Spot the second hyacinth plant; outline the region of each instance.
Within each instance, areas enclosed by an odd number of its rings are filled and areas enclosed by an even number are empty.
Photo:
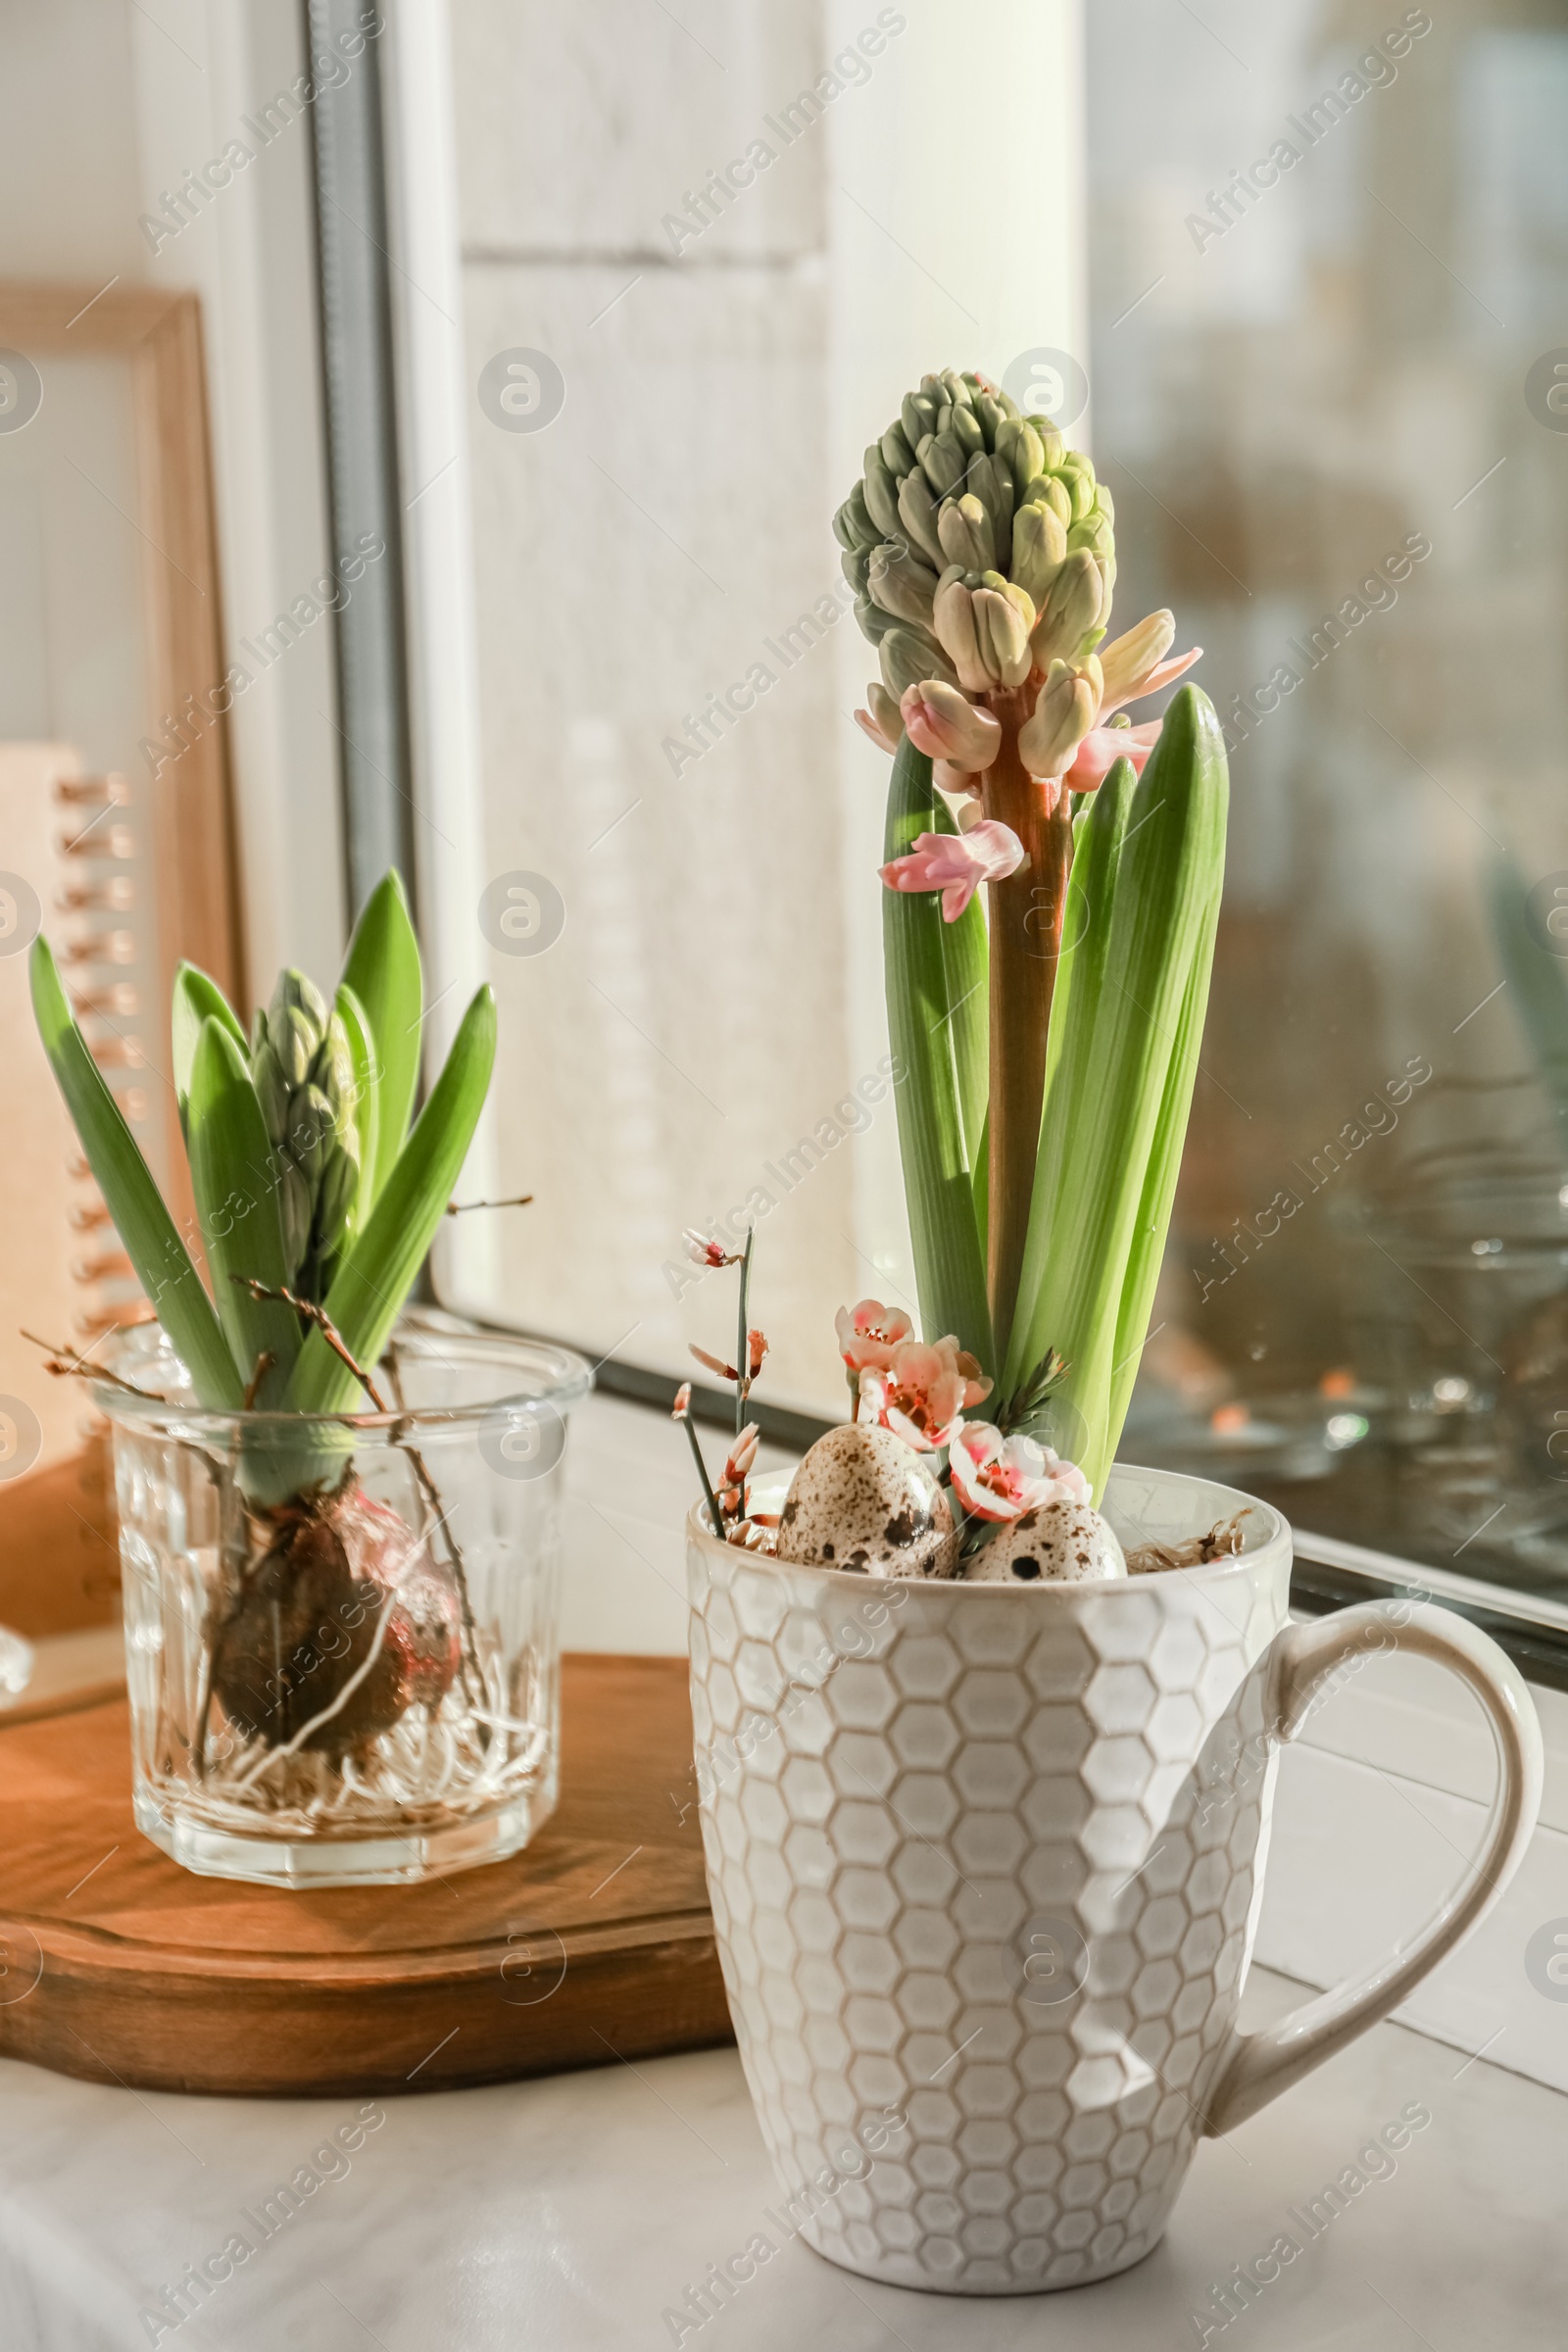
[[[122,1461],[122,1523],[134,1532],[151,1508],[138,1484],[167,1479],[166,1533],[189,1584],[161,1640],[192,1662],[190,1769],[217,1827],[261,1809],[297,1815],[322,1837],[391,1795],[416,1811],[438,1766],[443,1788],[493,1779],[502,1694],[473,1615],[450,1514],[400,1412],[393,1329],[448,1205],[489,1088],[497,1033],[489,989],[469,1004],[428,1100],[413,1118],[424,1013],[419,956],[400,882],[390,874],[367,904],[330,1001],[302,972],[285,970],[249,1035],[212,978],[182,964],[173,987],[171,1066],[196,1216],[188,1244],[83,1040],[47,943],[32,949],[32,993],[39,1032],[97,1185],[160,1327],[127,1354],[56,1349],[52,1370],[92,1379],[150,1433]],[[418,1501],[410,1521],[366,1480],[365,1458],[395,1453]],[[135,1533],[126,1537],[127,1583],[138,1572]]]
[[[797,1562],[878,1574],[1072,1582],[1183,1563],[1123,1552],[1098,1509],[1144,1350],[1192,1102],[1223,879],[1228,782],[1222,736],[1210,704],[1191,683],[1179,687],[1162,718],[1134,722],[1128,707],[1178,683],[1200,651],[1175,652],[1175,616],[1162,610],[1110,636],[1116,569],[1113,498],[1088,457],[976,372],[925,375],[876,441],[834,521],[860,626],[878,659],[859,724],[892,760],[881,872],[889,1040],[904,1068],[897,1114],[919,1317],[868,1298],[838,1316],[853,1417],[810,1448],[777,1515],[751,1506],[746,1443],[737,1443],[708,1512],[717,1533]]]

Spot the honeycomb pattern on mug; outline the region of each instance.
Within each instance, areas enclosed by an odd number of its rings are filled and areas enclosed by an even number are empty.
[[[1258,1843],[1270,1770],[1259,1659],[1284,1620],[1284,1598],[1242,1577],[1217,1601],[1209,1581],[1171,1576],[1146,1593],[1034,1595],[874,1585],[865,1600],[846,1597],[843,1581],[708,1555],[694,1582],[693,1702],[710,1888],[732,2015],[760,2124],[808,2243],[892,2283],[1004,2293],[1086,2282],[1126,2267],[1157,2240],[1191,2157],[1206,2089],[1233,2023],[1255,1921]],[[861,2179],[834,2158],[862,2125],[893,2112],[903,2124]]]

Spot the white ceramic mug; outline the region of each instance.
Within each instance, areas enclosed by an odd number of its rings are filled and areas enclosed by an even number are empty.
[[[693,1713],[709,1884],[733,2022],[759,2119],[802,2233],[817,2251],[864,2277],[938,2291],[1001,2295],[1087,2283],[1136,2263],[1159,2238],[1200,2136],[1228,2130],[1395,2007],[1497,1899],[1523,1853],[1541,1801],[1542,1740],[1523,1678],[1492,1641],[1454,1614],[1404,1599],[1354,1607],[1306,1624],[1289,1624],[1290,1529],[1272,1508],[1207,1481],[1117,1466],[1103,1506],[1124,1543],[1183,1541],[1242,1512],[1244,1551],[1210,1566],[1083,1587],[894,1583],[783,1563],[715,1542],[695,1511],[689,1525]],[[1376,1652],[1398,1648],[1438,1659],[1472,1688],[1493,1722],[1502,1769],[1483,1850],[1427,1931],[1356,1984],[1324,1994],[1265,2033],[1241,2034],[1235,2022],[1259,1912],[1277,1751],[1325,1692]]]

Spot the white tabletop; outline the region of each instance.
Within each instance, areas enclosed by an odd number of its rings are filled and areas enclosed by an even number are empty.
[[[155,2341],[190,2352],[652,2352],[676,2340],[663,2312],[760,2230],[778,2200],[733,2050],[717,2050],[487,2089],[388,2099],[357,2152],[312,2162],[329,2133],[356,2123],[359,2101],[259,2103],[125,2092],[0,2063],[6,2128],[0,2164],[0,2342],[7,2352],[127,2352]],[[1196,2161],[1164,2243],[1121,2279],[1050,2296],[968,2303],[867,2284],[788,2242],[688,2344],[749,2352],[945,2352],[1196,2346],[1192,2317],[1236,2263],[1250,2263],[1357,2153],[1412,2101],[1432,2112],[1388,2178],[1372,2180],[1244,2315],[1206,2340],[1259,2352],[1562,2352],[1568,2100],[1401,2028],[1384,2026]],[[264,2203],[303,2166],[327,2177],[176,2329],[144,2320],[163,2288],[240,2232],[260,2242]],[[1254,1978],[1247,2006],[1257,2016],[1287,2004],[1283,1983]]]

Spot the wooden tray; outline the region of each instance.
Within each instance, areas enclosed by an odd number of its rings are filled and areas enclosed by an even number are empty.
[[[126,1701],[114,1695],[0,1730],[0,2052],[75,2076],[150,2088],[268,2096],[383,2094],[467,2085],[711,2044],[732,2038],[707,1896],[697,1811],[684,1660],[577,1654],[564,1660],[563,1799],[534,1843],[511,1861],[412,1887],[289,1892],[188,1875],[142,1837],[132,1825]]]

